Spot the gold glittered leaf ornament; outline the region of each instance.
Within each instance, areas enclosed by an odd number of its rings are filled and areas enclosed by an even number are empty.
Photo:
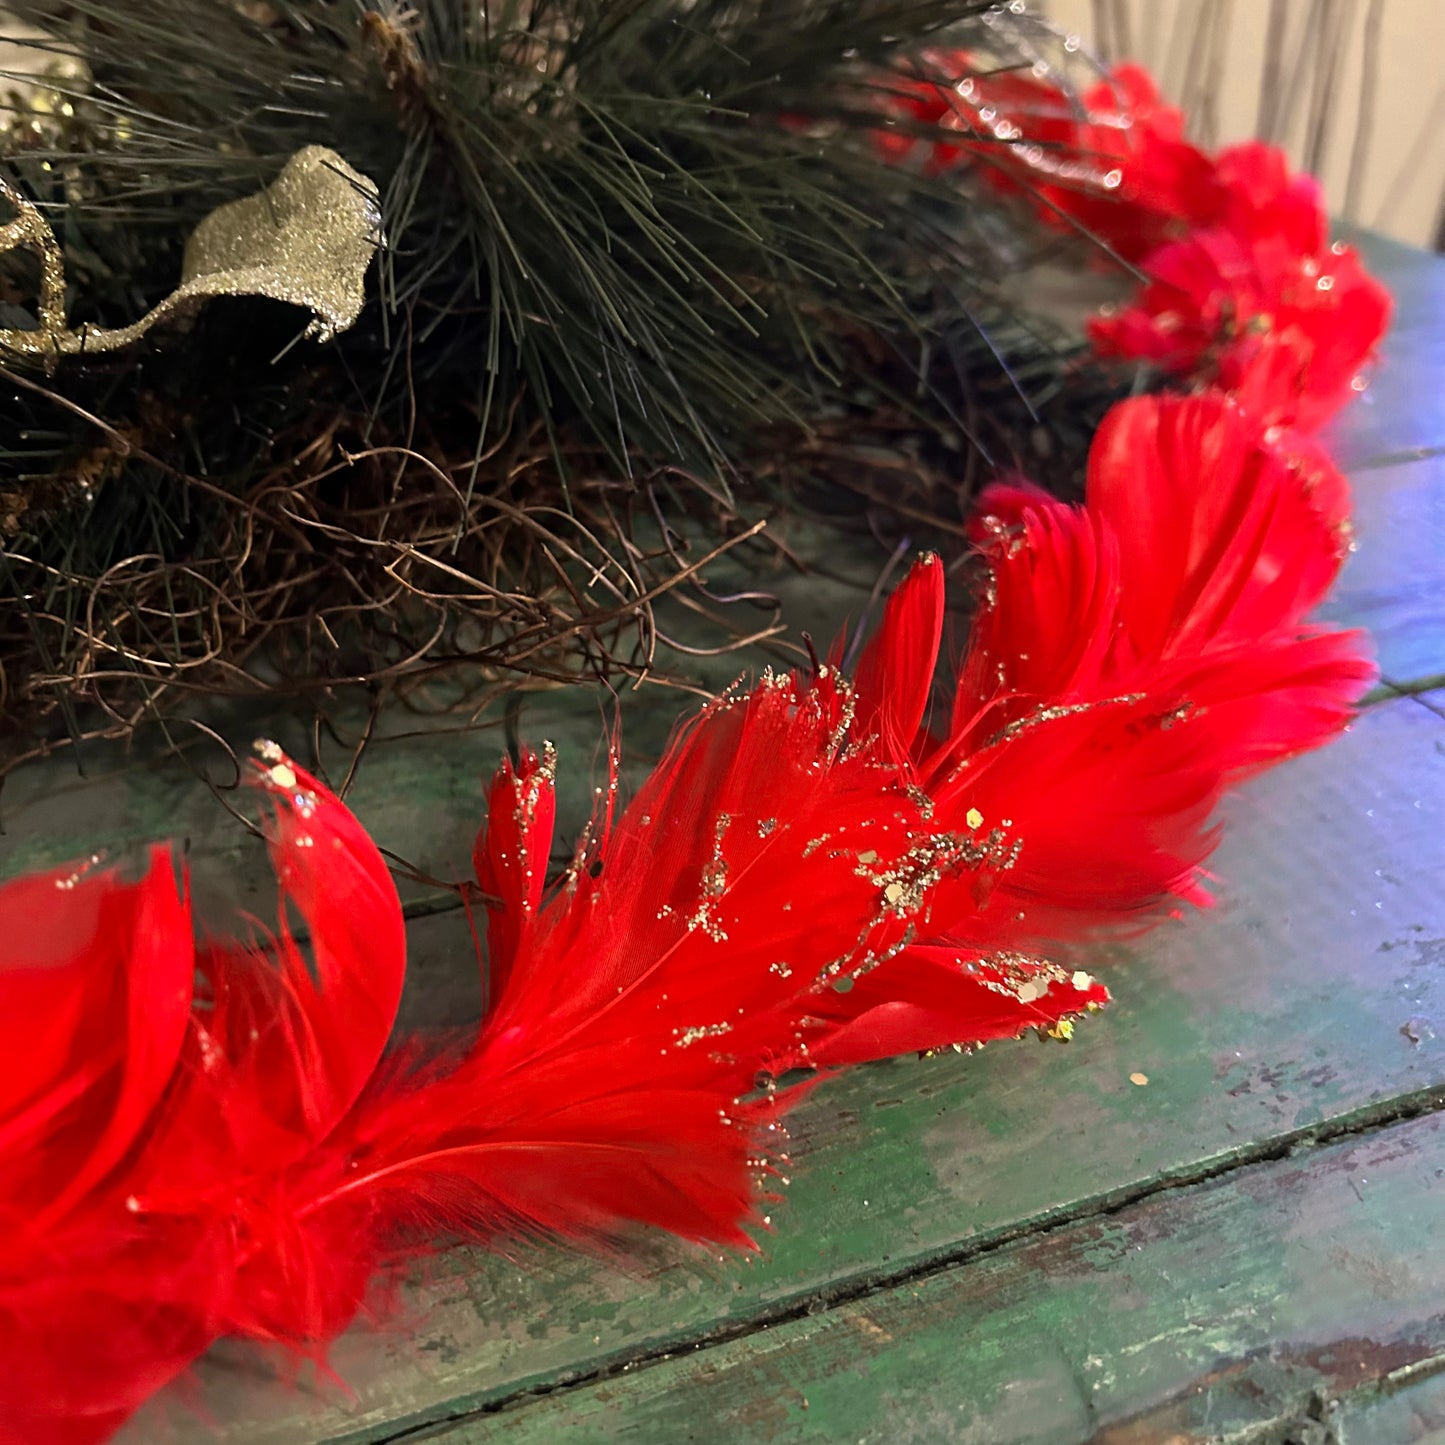
[[[64,258],[50,226],[39,209],[0,179],[0,194],[18,211],[16,218],[0,228],[0,252],[28,245],[42,258],[37,326],[33,329],[0,329],[0,353],[40,358],[110,351],[130,345],[163,321],[187,317],[209,299],[220,296],[260,296],[302,306],[313,313],[305,335],[324,342],[354,324],[365,302],[364,276],[381,239],[379,196],[375,184],[326,147],[308,146],[291,157],[274,182],[256,194],[220,206],[198,224],[186,246],[180,286],[138,321],[122,328],[68,327],[64,316]]]

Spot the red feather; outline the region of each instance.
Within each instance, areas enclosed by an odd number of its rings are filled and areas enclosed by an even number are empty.
[[[1093,318],[1088,329],[1099,355],[1146,358],[1173,373],[1227,390],[1268,423],[1315,429],[1350,399],[1357,376],[1387,328],[1391,309],[1389,293],[1365,271],[1351,247],[1329,244],[1327,216],[1319,186],[1312,177],[1291,174],[1283,150],[1256,141],[1225,148],[1214,163],[1214,208],[1193,213],[1191,231],[1137,257],[1147,279],[1130,305],[1117,314]]]
[[[65,869],[20,879],[0,887],[0,937],[7,939],[3,971],[5,1008],[0,1011],[0,1047],[8,1064],[0,1079],[0,1149],[6,1162],[4,1195],[0,1195],[0,1237],[10,1240],[21,1230],[42,1230],[65,1215],[131,1148],[170,1080],[186,1034],[194,966],[188,905],[176,882],[168,849],[154,848],[143,878],[130,884],[114,869]]]
[[[491,991],[504,991],[514,961],[528,945],[531,929],[542,900],[555,822],[555,755],[549,746],[541,757],[524,751],[516,768],[507,760],[495,774],[488,794],[488,825],[478,833],[473,853],[474,869],[483,895],[493,901],[488,911],[487,975]]]
[[[353,818],[325,789],[276,754],[259,776],[280,803],[271,850],[284,895],[298,909],[312,939],[313,978],[282,920],[276,941],[194,948],[189,910],[165,852],[157,850],[142,881],[128,884],[113,870],[73,879],[59,873],[21,881],[0,891],[0,926],[9,940],[0,978],[5,1000],[25,1000],[43,1020],[0,1099],[0,1227],[0,1343],[9,1376],[0,1442],[29,1445],[102,1439],[145,1398],[227,1331],[306,1338],[336,1330],[355,1308],[367,1264],[316,1258],[297,1248],[296,1220],[275,1206],[277,1172],[310,1158],[371,1076],[390,1030],[404,967],[404,925],[385,864]]]
[[[860,978],[849,993],[825,1000],[829,1030],[811,1049],[810,1062],[829,1069],[907,1053],[970,1046],[992,1040],[1017,1037],[1029,1029],[1057,1031],[1063,1019],[1103,1005],[1110,997],[1104,986],[1081,970],[1071,972],[1042,959],[1007,953],[971,957],[947,945],[913,944],[882,968]]]
[[[1217,214],[1226,201],[1212,158],[1184,140],[1184,117],[1178,109],[1165,104],[1152,77],[1138,65],[1123,64],[1077,95],[1046,79],[1014,70],[980,69],[989,63],[961,51],[930,51],[919,58],[929,80],[901,76],[887,92],[886,108],[913,125],[937,127],[924,163],[931,172],[979,160],[984,181],[1003,194],[1024,198],[1045,226],[1073,234],[1081,229],[1103,240],[1118,255],[1134,261],[1193,225]],[[903,160],[923,145],[895,127],[874,133],[880,150],[888,159]]]
[[[187,899],[179,889],[168,850],[156,848],[140,880],[127,882],[117,868],[64,870],[19,879],[0,888],[0,936],[7,942],[0,970],[0,1035],[7,1063],[0,1085],[0,1340],[7,1378],[0,1428],[3,1445],[79,1445],[102,1438],[210,1341],[167,1316],[167,1275],[186,1266],[161,1252],[135,1248],[136,1224],[123,1205],[99,1218],[92,1202],[119,1165],[142,1141],[177,1066],[190,1016],[194,956]]]
[[[906,757],[923,726],[931,697],[934,672],[942,641],[945,610],[944,570],[940,559],[932,553],[919,557],[906,582],[889,597],[879,642],[865,649],[856,668],[854,728],[860,736],[878,738],[891,758]]]
[[[1344,554],[1344,485],[1316,452],[1300,462],[1263,440],[1260,426],[1222,396],[1142,398],[1117,406],[1101,427],[1091,454],[1086,505],[1074,509],[1016,483],[987,493],[979,532],[990,581],[960,673],[948,730],[937,739],[920,730],[905,748],[880,735],[884,755],[907,765],[935,804],[934,825],[972,833],[985,860],[978,872],[941,886],[933,908],[947,939],[966,951],[1019,948],[1074,938],[1091,925],[1144,918],[1173,896],[1202,901],[1197,870],[1216,840],[1208,823],[1226,786],[1258,767],[1324,741],[1348,721],[1353,703],[1374,675],[1355,634],[1332,633],[1300,622],[1333,580]],[[917,693],[919,672],[932,673],[909,614],[938,607],[938,569],[924,563],[896,594],[859,673],[872,694]],[[864,695],[859,710],[871,717],[879,705]]]
[[[953,840],[921,836],[919,812],[888,771],[846,751],[848,696],[832,675],[810,684],[778,677],[714,704],[686,728],[621,818],[535,915],[523,877],[529,856],[546,856],[534,819],[551,816],[551,771],[529,757],[518,774],[505,764],[492,791],[494,812],[477,850],[496,902],[491,937],[513,951],[496,961],[497,994],[473,1049],[450,1073],[401,1080],[359,1111],[354,1149],[359,1168],[327,1207],[350,1205],[414,1218],[425,1211],[475,1234],[516,1226],[585,1240],[639,1221],[691,1238],[745,1244],[774,1105],[765,1094],[744,1103],[759,1074],[803,1059],[825,1028],[817,1002],[896,947],[922,906],[926,882],[952,861]]]

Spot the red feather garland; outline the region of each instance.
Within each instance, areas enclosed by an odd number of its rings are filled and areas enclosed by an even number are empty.
[[[1349,493],[1317,445],[1265,426],[1265,418],[1315,419],[1359,354],[1359,335],[1326,365],[1323,323],[1307,348],[1288,353],[1284,394],[1251,372],[1237,401],[1218,392],[1124,402],[1099,428],[1080,508],[1014,481],[988,490],[973,528],[983,586],[971,639],[944,701],[933,709],[945,611],[944,566],[925,557],[896,591],[850,685],[832,665],[731,691],[683,726],[654,774],[614,820],[615,783],[570,869],[550,883],[556,758],[526,751],[495,774],[473,860],[488,914],[482,1021],[472,1041],[406,1039],[387,1050],[405,971],[405,926],[384,861],[357,821],[329,791],[268,746],[252,778],[272,800],[271,854],[284,899],[275,936],[198,937],[172,855],[156,848],[136,880],[99,864],[0,885],[0,1038],[9,1066],[0,1083],[0,1445],[85,1445],[106,1435],[223,1334],[319,1350],[356,1315],[377,1269],[446,1238],[532,1232],[593,1245],[639,1223],[695,1240],[751,1246],[781,1115],[807,1092],[779,1082],[894,1054],[1053,1030],[1109,997],[1098,981],[1052,955],[1100,929],[1140,926],[1180,900],[1205,901],[1200,874],[1224,790],[1253,771],[1331,737],[1373,675],[1357,636],[1306,624],[1344,557]],[[1256,240],[1272,225],[1299,248],[1317,245],[1317,193],[1265,152],[1204,158],[1139,73],[1116,78],[1142,122],[1120,159],[1122,208],[1078,176],[1055,173],[1055,205],[1153,250],[1189,225],[1221,224]],[[1055,111],[1039,81],[998,79],[1064,146],[1124,142]],[[309,958],[286,928],[287,903],[304,919]],[[939,93],[927,86],[909,104],[922,116]]]
[[[615,825],[610,818],[550,893],[543,877],[555,816],[553,756],[528,753],[498,771],[474,859],[490,913],[487,1012],[469,1049],[406,1043],[378,1068],[400,992],[405,940],[395,893],[377,851],[338,800],[274,751],[256,776],[277,803],[272,852],[283,891],[307,922],[311,968],[283,926],[270,942],[192,941],[191,918],[164,852],[135,885],[104,874],[23,879],[0,892],[0,919],[40,912],[51,922],[5,960],[6,990],[45,1024],[11,1041],[23,1063],[2,1094],[0,1346],[25,1364],[0,1442],[98,1440],[148,1394],[225,1332],[315,1346],[349,1322],[378,1263],[443,1236],[523,1230],[587,1242],[640,1222],[692,1239],[748,1245],[777,1115],[800,1095],[758,1087],[760,1078],[1051,1027],[1108,997],[1098,983],[1033,951],[1195,896],[1215,804],[1232,778],[1330,735],[1371,674],[1355,638],[1302,624],[1340,565],[1343,483],[1320,463],[1292,464],[1224,397],[1126,402],[1100,429],[1082,509],[1014,484],[988,493],[976,533],[989,584],[941,734],[926,722],[944,617],[942,565],[925,558],[893,597],[851,687],[830,667],[726,695],[689,723]],[[99,1363],[79,1380],[63,1365],[81,1342]]]

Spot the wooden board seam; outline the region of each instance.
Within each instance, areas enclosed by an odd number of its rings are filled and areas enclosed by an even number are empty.
[[[1361,1139],[1445,1110],[1445,1091],[1436,1086],[1373,1104],[1245,1146],[1006,1227],[937,1252],[898,1271],[861,1271],[853,1277],[767,1307],[747,1319],[693,1332],[631,1355],[617,1353],[589,1368],[565,1374],[556,1381],[533,1384],[473,1407],[460,1403],[423,1421],[415,1420],[392,1433],[365,1436],[376,1445],[398,1445],[442,1428],[506,1412],[663,1363],[677,1355],[707,1351],[788,1323],[819,1315],[968,1266],[1025,1240],[1035,1241],[1115,1216],[1145,1201],[1252,1171],[1352,1139]],[[1276,1437],[1253,1432],[1230,1445],[1272,1445]]]
[[[1303,1407],[1216,1438],[1213,1445],[1298,1445],[1302,1440],[1319,1441],[1321,1445],[1354,1445],[1354,1434],[1342,1435],[1334,1426],[1350,1409],[1368,1407],[1445,1372],[1445,1354],[1436,1354],[1387,1372],[1378,1378],[1341,1392],[1311,1391]]]
[[[1352,478],[1362,472],[1384,469],[1430,459],[1445,455],[1445,444],[1432,444],[1379,455],[1362,460],[1350,459],[1348,471]]]

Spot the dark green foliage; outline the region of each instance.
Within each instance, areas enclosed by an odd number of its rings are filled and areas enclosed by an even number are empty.
[[[7,0],[7,9],[82,54],[93,80],[74,94],[75,116],[11,148],[9,172],[47,211],[65,249],[71,323],[127,324],[176,286],[185,236],[215,205],[259,190],[301,146],[328,144],[379,185],[385,238],[361,322],[329,345],[295,344],[305,318],[273,301],[217,302],[190,333],[157,335],[132,354],[62,362],[0,386],[0,536],[8,548],[0,586],[25,595],[27,622],[0,628],[11,699],[47,675],[45,697],[97,695],[85,677],[135,672],[149,689],[196,677],[223,687],[273,623],[292,632],[329,604],[360,608],[418,549],[513,599],[572,592],[546,638],[587,653],[596,629],[586,584],[560,580],[534,516],[563,516],[586,537],[584,574],[600,554],[636,559],[631,516],[693,520],[706,547],[742,523],[757,476],[787,477],[758,446],[887,421],[924,439],[904,448],[928,472],[972,440],[1000,459],[1037,429],[1030,399],[1058,390],[1060,346],[993,293],[1026,249],[997,205],[880,157],[872,140],[881,95],[940,32],[997,64],[1017,63],[1011,19],[971,0],[329,0]],[[537,656],[521,603],[483,610],[482,658],[521,667]],[[106,570],[132,555],[154,559],[140,596],[119,592]],[[356,653],[321,667],[366,676],[377,650],[374,613]],[[34,295],[31,257],[1,260],[15,300]],[[411,626],[404,595],[384,618],[388,647]],[[492,512],[516,513],[518,537],[501,536]],[[367,469],[348,462],[369,447],[393,448]],[[318,654],[301,639],[302,673]]]
[[[919,180],[879,161],[855,132],[880,66],[897,50],[985,7],[917,0],[566,0],[424,0],[417,8],[336,0],[279,0],[258,9],[218,0],[84,0],[63,6],[32,2],[12,6],[23,19],[63,23],[93,68],[102,126],[113,95],[125,141],[78,155],[33,152],[20,167],[30,184],[65,173],[82,203],[66,205],[65,240],[77,257],[75,317],[117,323],[174,286],[183,236],[216,203],[260,188],[302,144],[328,144],[381,185],[386,238],[379,279],[384,360],[373,354],[375,334],[351,342],[361,369],[380,373],[382,406],[410,383],[468,386],[486,434],[508,415],[517,388],[527,386],[536,412],[557,426],[579,413],[621,466],[636,447],[696,465],[727,466],[752,422],[797,413],[842,364],[837,335],[853,324],[906,326],[909,274],[921,249],[966,276],[981,248],[918,204]],[[789,115],[808,119],[806,130],[778,122]]]

